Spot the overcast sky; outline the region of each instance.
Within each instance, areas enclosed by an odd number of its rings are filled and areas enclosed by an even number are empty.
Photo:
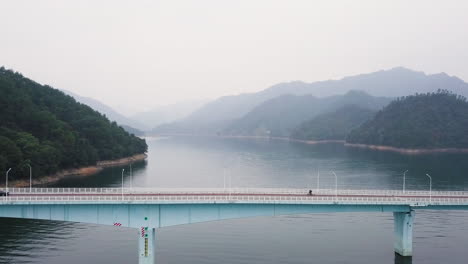
[[[184,101],[262,90],[275,83],[294,80],[317,81],[402,66],[429,73],[445,72],[468,81],[468,1],[418,1],[412,0],[326,1],[222,0],[104,1],[0,0],[0,64],[18,71],[38,82],[86,96],[95,98],[120,110],[143,109]]]

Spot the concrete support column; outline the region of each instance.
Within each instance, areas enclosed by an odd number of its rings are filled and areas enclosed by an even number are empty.
[[[154,228],[145,227],[141,227],[138,233],[139,241],[139,249],[138,253],[139,259],[139,264],[154,264],[155,260],[155,233],[156,229]]]
[[[414,211],[412,210],[409,212],[394,212],[394,248],[395,252],[402,256],[412,256],[412,241],[413,229]]]
[[[412,264],[412,256],[405,256],[407,257],[402,256],[397,253],[394,253],[395,257],[394,260],[394,264]]]

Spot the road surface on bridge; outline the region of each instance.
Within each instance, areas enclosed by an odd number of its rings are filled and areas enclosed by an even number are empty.
[[[96,202],[111,201],[165,203],[200,202],[261,203],[309,203],[326,204],[330,203],[349,204],[406,204],[414,206],[435,205],[468,205],[468,192],[456,191],[414,191],[388,190],[350,190],[316,189],[312,190],[312,195],[309,194],[309,189],[269,189],[265,188],[229,189],[183,189],[129,188],[10,188],[8,197],[0,197],[0,202],[14,202],[81,201]]]

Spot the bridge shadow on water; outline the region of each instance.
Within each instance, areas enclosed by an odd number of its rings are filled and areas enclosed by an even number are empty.
[[[404,257],[400,255],[397,253],[395,253],[394,264],[412,264],[412,257]]]

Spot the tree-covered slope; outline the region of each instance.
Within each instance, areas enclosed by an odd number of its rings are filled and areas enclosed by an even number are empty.
[[[281,96],[267,101],[255,108],[243,117],[232,123],[223,133],[233,135],[253,135],[257,136],[262,135],[289,137],[294,129],[300,124],[317,116],[317,115],[333,111],[347,105],[358,105],[365,108],[379,110],[389,103],[392,99],[385,97],[374,97],[362,91],[349,91],[348,94],[318,98],[311,95],[298,96],[292,95]]]
[[[95,99],[87,97],[81,96],[77,94],[66,90],[61,90],[66,94],[71,96],[78,102],[86,105],[106,116],[110,121],[114,121],[125,129],[132,134],[132,130],[127,130],[127,128],[132,128],[142,130],[148,129],[148,127],[141,123],[133,119],[127,117],[119,113],[115,110],[109,106]]]
[[[303,123],[296,128],[291,135],[291,138],[303,140],[345,140],[346,137],[351,130],[360,126],[364,122],[372,118],[376,111],[364,108],[354,105],[347,105],[335,111],[319,115],[312,119]]]
[[[144,140],[129,134],[125,130],[96,111],[85,105],[78,103],[71,97],[58,90],[48,86],[44,86],[2,67],[0,73],[0,171],[4,171],[8,168],[12,168],[12,177],[17,179],[28,176],[29,163],[37,176],[53,173],[61,169],[92,165],[101,160],[115,159],[146,152],[147,146]]]
[[[310,95],[321,98],[345,93],[351,90],[358,90],[363,91],[373,96],[392,97],[404,96],[419,93],[434,92],[441,87],[461,95],[468,96],[468,84],[459,78],[442,73],[434,74],[428,74],[400,67],[392,69],[346,77],[338,80],[331,80],[308,83],[297,81],[277,84],[256,93],[249,93],[222,97],[204,105],[186,118],[169,124],[160,125],[154,129],[154,133],[190,133],[213,134],[228,128],[232,121],[242,118],[267,101],[285,95]]]
[[[420,94],[399,98],[377,113],[374,118],[351,132],[347,138],[347,142],[352,143],[389,146],[403,148],[468,148],[468,103],[465,98],[444,90],[434,93]]]
[[[145,136],[145,132],[135,128],[125,125],[121,125],[122,128],[130,134],[132,134],[136,136],[141,136],[141,137]]]

